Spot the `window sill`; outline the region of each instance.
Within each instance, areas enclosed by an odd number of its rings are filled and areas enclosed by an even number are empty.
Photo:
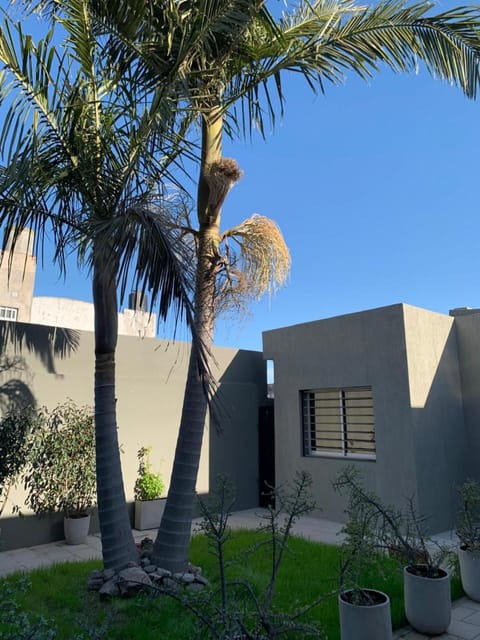
[[[319,451],[317,452],[312,452],[303,456],[309,458],[328,458],[347,461],[352,460],[356,460],[372,462],[376,461],[376,454],[350,454],[332,453]]]

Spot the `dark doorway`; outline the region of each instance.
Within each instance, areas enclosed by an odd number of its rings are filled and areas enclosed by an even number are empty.
[[[266,507],[270,504],[274,505],[274,500],[271,493],[275,485],[275,448],[274,425],[274,407],[273,402],[259,407],[259,426],[258,430],[259,458],[259,507]]]

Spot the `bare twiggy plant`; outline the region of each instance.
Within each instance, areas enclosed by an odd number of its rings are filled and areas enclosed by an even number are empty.
[[[217,640],[272,640],[283,637],[294,638],[322,638],[323,634],[318,626],[304,621],[304,616],[332,593],[323,595],[309,604],[286,614],[272,606],[276,583],[282,561],[286,552],[293,525],[298,518],[310,512],[315,507],[309,492],[311,477],[305,473],[299,473],[291,484],[272,491],[276,507],[271,507],[263,517],[264,522],[258,527],[259,541],[232,560],[227,560],[226,546],[234,535],[227,524],[235,502],[233,486],[227,478],[221,476],[209,500],[199,499],[203,520],[200,528],[207,538],[210,550],[216,556],[219,574],[218,587],[209,589],[199,595],[174,590],[160,590],[176,600],[197,617],[202,626],[202,637]],[[232,563],[246,565],[251,556],[266,549],[270,556],[270,572],[266,587],[259,590],[247,580],[228,580],[228,568]]]
[[[408,499],[406,509],[398,509],[390,505],[385,505],[377,495],[364,487],[359,473],[352,467],[348,467],[341,473],[333,484],[336,490],[348,496],[348,503],[346,511],[348,519],[344,529],[346,536],[347,561],[341,573],[341,579],[349,581],[355,589],[355,577],[358,573],[359,565],[363,563],[367,557],[374,558],[385,552],[396,558],[403,564],[417,569],[423,575],[433,578],[441,574],[440,564],[448,557],[449,550],[431,540],[426,531],[426,519],[419,516],[413,498]]]

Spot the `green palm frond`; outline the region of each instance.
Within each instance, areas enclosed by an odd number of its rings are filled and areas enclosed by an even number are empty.
[[[373,5],[357,5],[351,0],[326,0],[302,1],[292,8],[288,7],[276,23],[261,0],[186,0],[182,2],[168,0],[160,4],[145,0],[92,0],[89,5],[95,16],[97,31],[110,36],[109,47],[111,65],[126,70],[130,68],[147,92],[154,87],[162,96],[159,104],[184,100],[190,123],[196,115],[220,100],[228,114],[227,133],[233,134],[239,129],[245,132],[256,128],[264,132],[266,118],[274,124],[283,107],[282,79],[284,72],[293,72],[301,75],[314,91],[324,91],[326,83],[341,84],[350,71],[367,80],[384,64],[397,72],[416,71],[422,63],[431,74],[459,87],[470,97],[475,97],[479,83],[480,35],[480,12],[475,6],[462,7],[431,16],[431,2],[419,2],[410,6],[399,0],[385,0]],[[70,3],[45,0],[41,5],[65,12]],[[72,0],[73,6],[82,4],[82,0]]]
[[[146,89],[161,88],[165,97],[174,95],[181,100],[196,101],[196,108],[203,109],[202,104],[218,94],[219,88],[224,82],[223,73],[237,53],[239,44],[253,19],[262,21],[265,30],[276,32],[277,28],[262,0],[193,0],[181,2],[168,0],[160,5],[146,0],[93,0],[92,5],[96,18],[110,37],[108,44],[112,62],[125,68],[134,65],[136,78]]]
[[[86,0],[69,0],[69,3],[62,3],[62,14],[57,19],[58,24],[64,28],[67,35],[64,43],[68,46],[72,58],[77,61],[80,66],[83,75],[93,81],[96,76],[97,62],[95,58],[97,47],[97,41]]]
[[[178,217],[177,206],[183,208],[183,204],[172,203],[146,192],[142,197],[132,198],[125,201],[113,220],[90,218],[84,230],[86,237],[95,237],[97,252],[101,254],[104,260],[118,263],[117,273],[120,297],[123,300],[129,285],[144,295],[149,292],[151,299],[151,311],[155,299],[160,319],[165,320],[172,311],[177,320],[183,316],[188,326],[192,328],[192,341],[198,344],[198,358],[197,365],[207,397],[213,397],[216,385],[209,366],[210,353],[209,346],[199,343],[194,321],[193,290],[196,262],[194,247],[183,242],[182,231],[174,221]]]
[[[118,274],[121,298],[125,295],[128,286],[133,284],[133,288],[143,292],[149,291],[153,298],[158,298],[160,318],[165,319],[170,309],[178,304],[177,311],[184,312],[190,320],[191,308],[189,303],[183,304],[191,299],[194,264],[190,249],[180,241],[179,235],[172,224],[172,212],[166,199],[146,192],[143,196],[126,198],[114,219],[90,218],[83,229],[87,237],[95,237],[97,249],[104,255],[107,262],[111,257],[119,263]]]
[[[73,157],[61,135],[59,124],[54,114],[64,97],[64,93],[71,90],[69,78],[71,70],[65,55],[59,56],[55,47],[51,42],[52,32],[48,33],[36,46],[31,37],[23,33],[21,22],[13,25],[6,19],[0,29],[0,64],[2,68],[2,74],[0,78],[0,101],[8,106],[0,136],[0,153],[7,157],[8,162],[13,156],[14,152],[21,148],[25,140],[33,141],[42,129],[48,129],[50,134],[63,144],[65,152]],[[54,66],[57,70],[57,75],[54,79]]]
[[[66,37],[60,50],[53,45],[53,31],[38,43],[23,32],[21,23],[14,23],[6,17],[0,32],[0,63],[3,69],[0,97],[10,107],[0,132],[0,152],[4,159],[0,172],[0,225],[7,230],[27,228],[35,230],[36,250],[42,255],[45,236],[51,235],[56,247],[55,258],[61,269],[65,268],[66,256],[76,248],[80,261],[89,260],[99,227],[92,227],[91,220],[103,220],[104,225],[113,224],[113,234],[118,230],[119,212],[138,211],[137,202],[148,201],[149,193],[159,194],[162,180],[170,176],[171,167],[181,158],[184,125],[163,101],[157,94],[151,94],[149,103],[136,93],[135,84],[129,93],[119,89],[117,70],[110,75],[104,65],[96,35],[96,26],[89,16],[87,0],[70,0],[64,3],[55,26]],[[130,250],[139,242],[133,275],[142,286],[151,287],[153,295],[160,294],[160,315],[164,315],[170,302],[178,295],[188,304],[188,292],[182,288],[187,280],[188,271],[176,289],[169,278],[180,277],[180,263],[170,267],[177,270],[173,273],[157,254],[150,262],[145,257],[148,235],[138,213],[135,222],[131,215],[126,215],[124,233],[131,233]],[[150,244],[161,239],[158,220],[151,228]],[[122,267],[119,277],[125,290],[127,273],[132,276],[132,271]],[[119,247],[117,256],[128,263],[126,248]],[[163,255],[174,257],[168,250],[163,239]],[[155,274],[156,267],[168,269],[165,274]]]
[[[397,72],[416,71],[422,62],[432,75],[460,87],[468,97],[475,98],[479,83],[480,41],[480,14],[477,7],[461,7],[435,16],[429,15],[431,4],[424,2],[408,6],[403,2],[387,0],[372,6],[357,6],[349,0],[322,0],[312,3],[301,3],[296,11],[284,14],[279,23],[279,37],[273,39],[257,22],[253,24],[240,50],[230,63],[230,82],[225,91],[225,103],[233,112],[233,120],[243,121],[245,128],[257,127],[263,132],[265,116],[275,123],[275,109],[282,106],[283,97],[281,80],[285,71],[300,74],[314,91],[325,91],[325,82],[342,84],[350,71],[367,80],[384,64]]]

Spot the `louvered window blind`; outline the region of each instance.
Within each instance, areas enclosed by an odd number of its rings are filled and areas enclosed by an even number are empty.
[[[356,388],[309,390],[302,391],[304,450],[304,455],[308,456],[317,455],[330,455],[335,456],[375,458],[376,453],[372,387],[358,387]]]

